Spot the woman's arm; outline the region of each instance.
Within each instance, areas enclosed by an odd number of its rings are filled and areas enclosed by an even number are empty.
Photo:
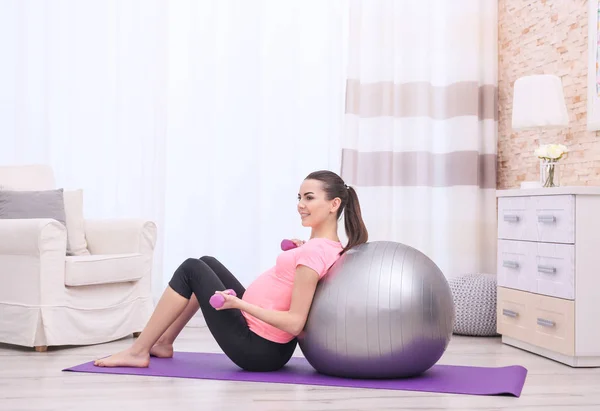
[[[242,300],[236,297],[220,292],[226,300],[220,309],[226,309],[237,308],[281,330],[289,333],[295,336],[299,335],[304,328],[319,279],[317,272],[310,268],[302,265],[297,267],[295,276],[290,309],[287,311],[268,310]]]

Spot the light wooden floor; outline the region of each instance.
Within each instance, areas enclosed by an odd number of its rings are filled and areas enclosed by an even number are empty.
[[[61,369],[113,353],[129,345],[133,338],[105,344],[85,347],[51,348],[45,353],[36,353],[31,350],[0,344],[0,411],[35,410],[117,411],[186,410],[340,410],[529,410],[600,410],[600,369],[574,369],[532,354],[501,344],[499,338],[476,338],[455,336],[440,363],[462,365],[499,366],[517,364],[525,366],[529,371],[521,398],[473,396],[414,392],[286,385],[219,381],[61,372]],[[176,350],[187,351],[221,352],[204,326],[185,329],[176,346]]]

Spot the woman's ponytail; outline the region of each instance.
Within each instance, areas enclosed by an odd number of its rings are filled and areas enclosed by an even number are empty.
[[[341,253],[342,254],[352,247],[368,242],[368,232],[363,220],[360,206],[357,194],[353,187],[347,187],[348,195],[348,199],[344,209],[344,220],[346,234],[348,238],[348,243]]]

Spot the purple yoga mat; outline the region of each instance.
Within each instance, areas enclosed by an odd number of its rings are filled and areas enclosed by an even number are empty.
[[[151,358],[149,368],[112,368],[94,367],[93,361],[62,370],[64,371],[173,377],[253,382],[295,384],[399,390],[419,391],[479,395],[505,395],[520,396],[528,370],[521,366],[511,366],[494,368],[445,365],[436,365],[420,376],[406,379],[387,379],[375,380],[338,378],[317,373],[305,359],[300,357],[293,357],[283,369],[275,372],[249,372],[241,370],[223,354],[186,352],[175,352],[172,359]]]

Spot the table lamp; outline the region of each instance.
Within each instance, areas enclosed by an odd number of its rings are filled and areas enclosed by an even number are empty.
[[[531,75],[518,78],[514,84],[512,120],[512,128],[515,130],[554,129],[568,126],[569,120],[564,96],[562,82],[558,76],[545,74],[543,75]],[[522,182],[521,188],[531,188],[541,186],[541,182]],[[540,136],[540,145],[542,140]]]
[[[560,78],[554,75],[532,75],[521,77],[514,82],[512,121],[512,128],[518,130],[540,128],[556,128],[567,127],[569,120],[562,85]]]

